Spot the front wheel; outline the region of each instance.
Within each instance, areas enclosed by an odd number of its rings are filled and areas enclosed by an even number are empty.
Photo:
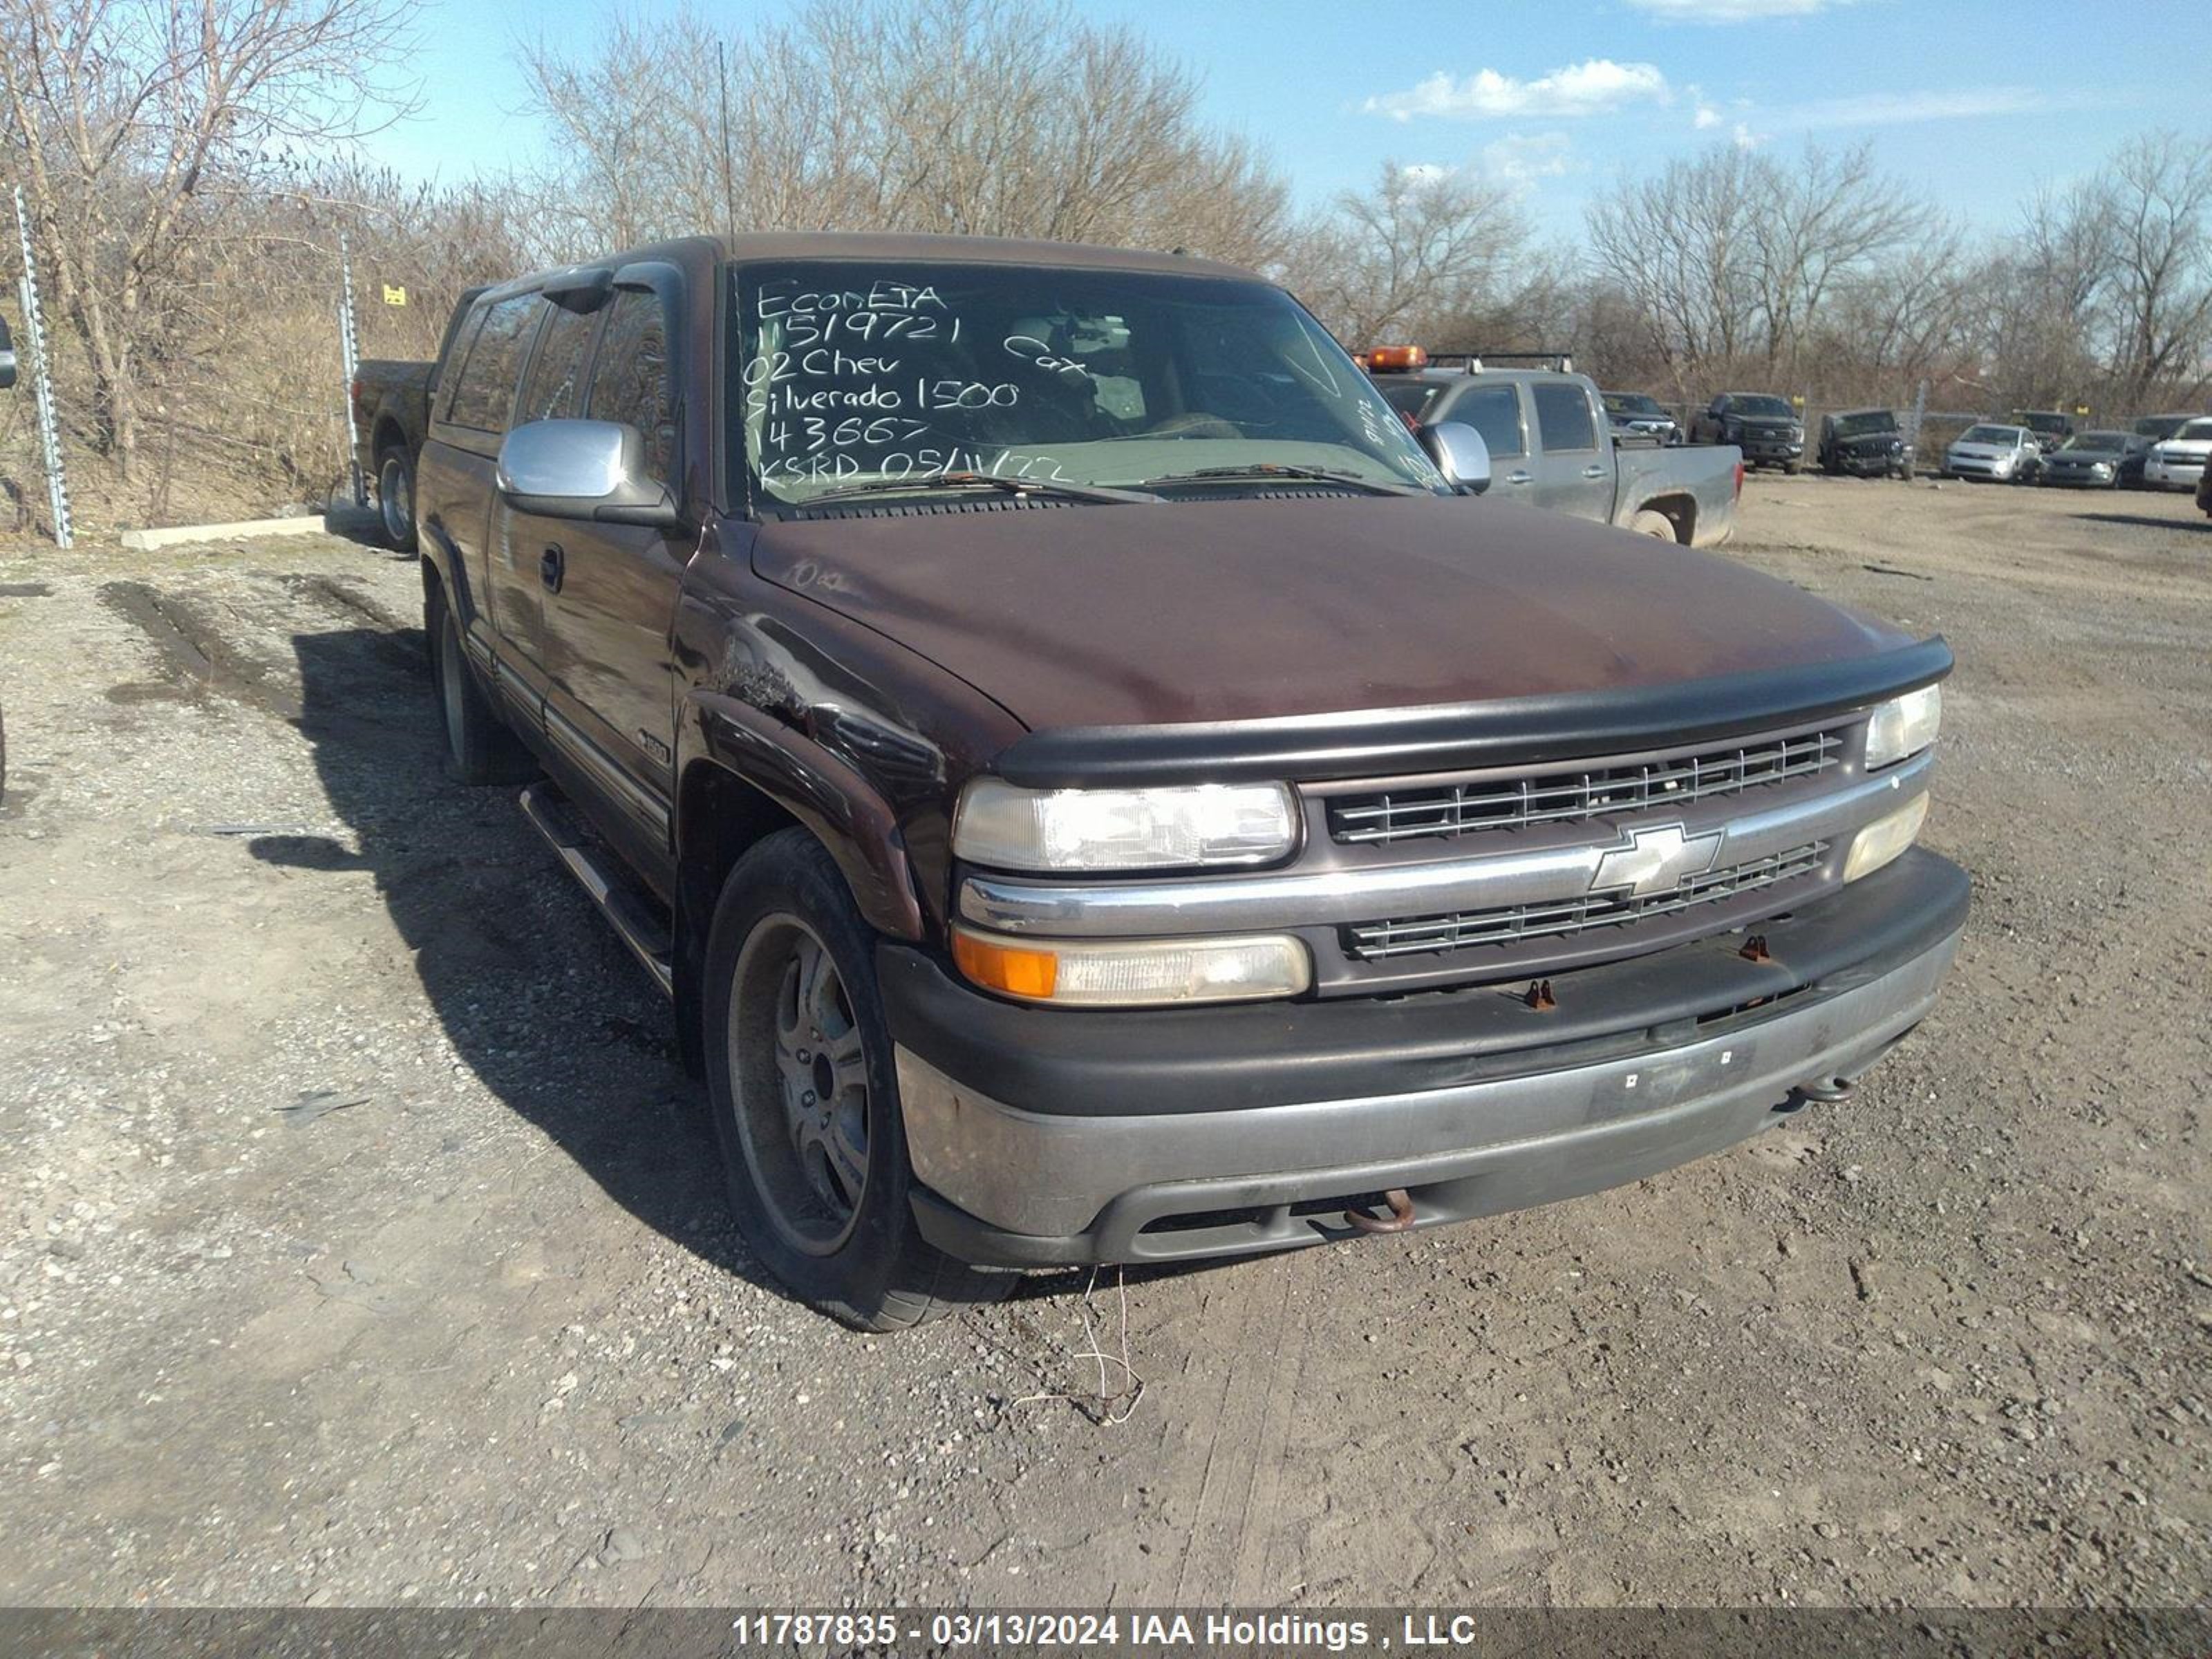
[[[921,1236],[910,1208],[914,1175],[907,1153],[895,1066],[873,970],[874,940],[832,859],[806,830],[788,829],[763,840],[740,860],[726,882],[711,927],[702,988],[708,1081],[712,1115],[737,1223],[757,1256],[799,1297],[860,1330],[902,1329],[1004,1294],[1013,1275],[981,1273],[941,1252]]]

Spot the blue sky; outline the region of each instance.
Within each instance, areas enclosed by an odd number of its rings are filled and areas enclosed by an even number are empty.
[[[1203,76],[1209,116],[1262,143],[1310,205],[1372,178],[1382,161],[1474,168],[1513,181],[1543,230],[1572,235],[1586,201],[1626,171],[1639,173],[1717,142],[1793,150],[1808,137],[1831,145],[1870,140],[1882,166],[1947,209],[1996,228],[2035,186],[2087,170],[2127,135],[2155,125],[2212,133],[2203,32],[2187,9],[2160,15],[2134,8],[2018,10],[1936,0],[1590,0],[1582,4],[1458,0],[1082,0],[1082,15],[1129,24]],[[538,141],[512,49],[521,35],[587,44],[605,8],[439,0],[424,15],[416,68],[423,82],[423,115],[372,142],[371,151],[412,176],[454,176],[532,157]],[[737,27],[799,9],[783,0],[742,4],[707,4]]]

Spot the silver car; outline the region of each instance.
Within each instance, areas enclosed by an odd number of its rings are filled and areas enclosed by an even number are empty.
[[[2197,485],[2212,456],[2212,416],[2190,419],[2164,440],[2154,444],[2144,469],[2144,482],[2154,488],[2193,489]]]
[[[1983,423],[1971,427],[1948,447],[1942,469],[1944,477],[2018,483],[2033,479],[2042,466],[2043,452],[2035,433],[2023,426]]]

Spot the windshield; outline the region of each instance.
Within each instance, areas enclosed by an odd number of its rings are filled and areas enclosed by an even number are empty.
[[[1792,406],[1781,398],[1770,396],[1737,395],[1731,399],[1730,412],[1737,415],[1768,417],[1795,418]]]
[[[2190,421],[2183,425],[2173,435],[2176,440],[2187,441],[2204,441],[2212,439],[2212,419]]]
[[[1883,433],[1895,433],[1898,428],[1894,416],[1890,411],[1871,411],[1836,416],[1836,429],[1839,435],[1851,437]]]
[[[1666,412],[1655,398],[1644,394],[1605,393],[1602,401],[1609,412],[1642,416],[1664,416]]]
[[[2069,452],[2091,451],[2107,453],[2123,451],[2128,447],[2130,439],[2128,434],[2111,432],[2089,432],[2077,434],[2070,438],[2061,447],[2062,450]]]
[[[2021,436],[2020,428],[1988,425],[1977,425],[1966,431],[1957,441],[1960,443],[1970,443],[2005,447],[2016,447]]]
[[[1401,418],[1334,339],[1283,291],[1261,283],[1170,273],[1011,265],[836,262],[741,266],[734,282],[732,466],[763,506],[796,506],[830,490],[910,483],[969,473],[1049,487],[1137,487],[1207,469],[1269,466],[1339,471],[1379,487],[1441,490],[1444,483]],[[1203,489],[1251,488],[1265,483],[1208,478]]]

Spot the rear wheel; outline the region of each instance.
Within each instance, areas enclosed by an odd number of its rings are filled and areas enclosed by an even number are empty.
[[[404,453],[393,450],[383,456],[378,477],[378,504],[384,535],[389,545],[400,551],[412,551],[417,547],[414,514],[414,486],[411,465]]]
[[[901,1329],[1005,1294],[1014,1275],[982,1273],[945,1255],[920,1235],[910,1205],[914,1178],[906,1148],[895,1066],[873,972],[874,940],[828,853],[803,829],[768,836],[743,857],[727,878],[712,923],[702,985],[709,1102],[737,1222],[757,1257],[799,1297],[861,1330]]]
[[[537,765],[526,749],[498,716],[468,659],[457,619],[447,604],[434,592],[426,605],[426,628],[434,643],[434,688],[445,737],[448,769],[461,783],[481,785],[527,781],[537,775]]]
[[[1667,515],[1654,509],[1643,509],[1635,514],[1627,526],[1635,533],[1674,542],[1680,541],[1675,524]]]

